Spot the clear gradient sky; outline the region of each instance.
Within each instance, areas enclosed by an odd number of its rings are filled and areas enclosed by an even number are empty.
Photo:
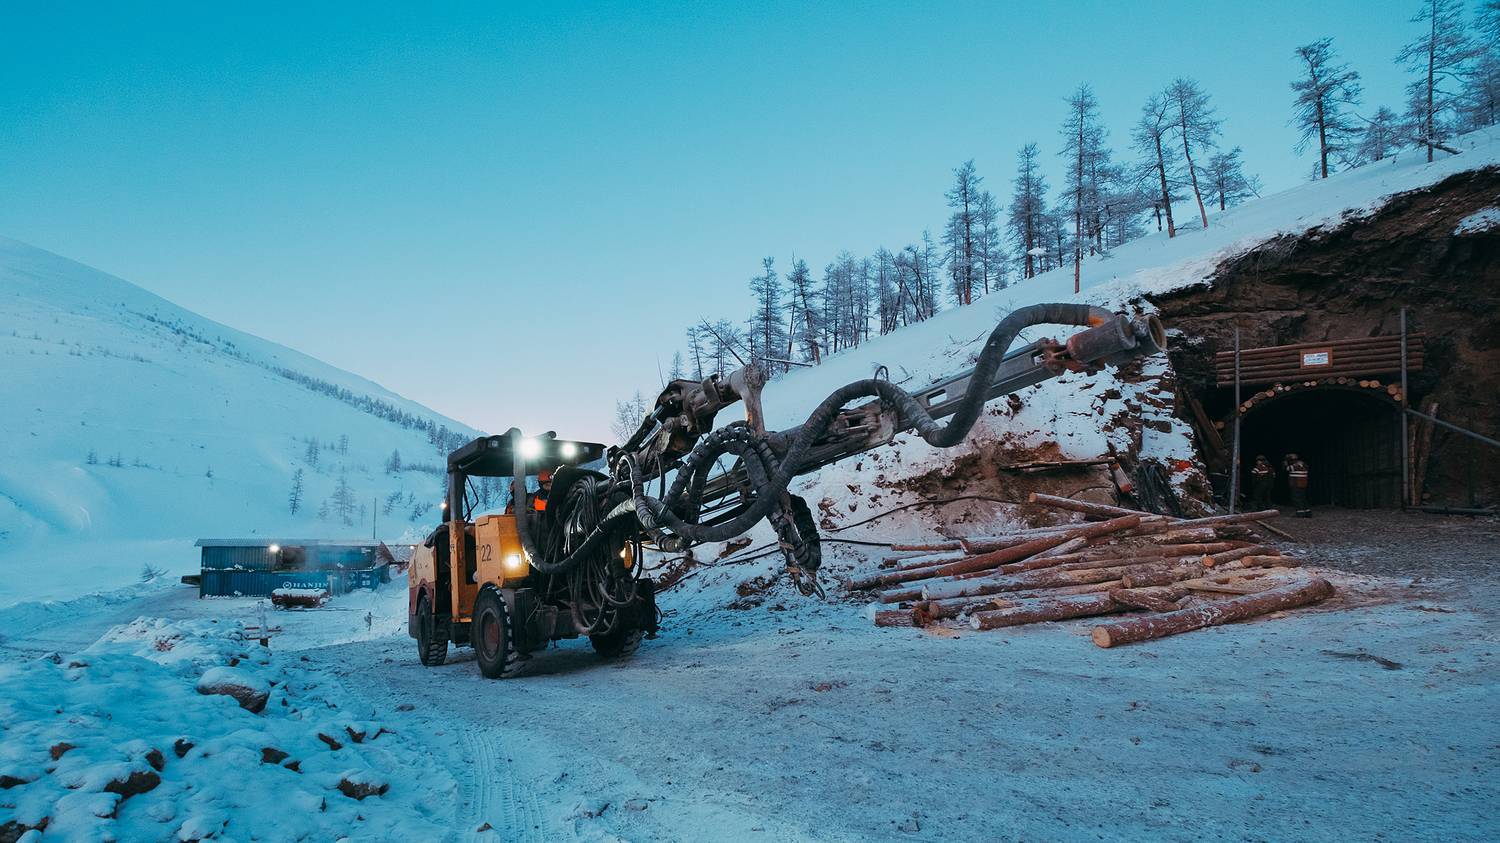
[[[1225,119],[1225,136],[1272,192],[1304,180],[1311,160],[1293,155],[1296,132],[1288,124],[1294,46],[1328,35],[1365,79],[1365,112],[1400,102],[1404,77],[1392,58],[1413,32],[1414,1],[942,3],[312,3],[265,11],[260,3],[6,3],[0,37],[0,232],[122,276],[194,311],[350,369],[476,427],[606,437],[614,400],[638,389],[651,393],[686,325],[702,317],[743,317],[750,307],[746,284],[764,254],[805,257],[817,272],[839,249],[897,248],[942,225],[950,169],[971,157],[997,195],[1008,197],[1016,149],[1037,140],[1058,184],[1058,130],[1066,97],[1081,80],[1093,83],[1119,155],[1145,96],[1179,74],[1200,79]]]

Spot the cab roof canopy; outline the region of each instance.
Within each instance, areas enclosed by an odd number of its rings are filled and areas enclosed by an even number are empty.
[[[489,477],[509,477],[514,473],[513,442],[517,440],[512,433],[477,438],[455,450],[448,456],[448,470],[470,476]],[[557,439],[555,433],[549,432],[540,436],[521,440],[523,449],[528,450],[534,446],[523,443],[535,443],[535,454],[525,454],[528,473],[544,468],[591,463],[604,457],[605,445],[598,443]]]

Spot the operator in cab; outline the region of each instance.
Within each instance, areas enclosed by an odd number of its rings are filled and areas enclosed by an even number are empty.
[[[538,474],[538,490],[531,495],[531,503],[534,511],[542,512],[546,510],[552,482],[552,471],[547,469],[541,469]]]

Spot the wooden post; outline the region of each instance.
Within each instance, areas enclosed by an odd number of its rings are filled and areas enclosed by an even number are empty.
[[[1239,486],[1241,435],[1241,418],[1243,411],[1241,393],[1241,340],[1239,328],[1236,324],[1234,333],[1235,345],[1234,367],[1235,373],[1234,393],[1235,409],[1234,425],[1230,457],[1231,465],[1231,473],[1228,505],[1230,514],[1234,514],[1237,509]]]
[[[1407,355],[1408,351],[1407,308],[1403,305],[1400,316],[1401,340],[1401,403],[1400,422],[1402,481],[1402,494],[1401,503],[1403,509],[1410,505],[1411,481],[1409,459],[1408,420],[1406,411],[1408,388]]]

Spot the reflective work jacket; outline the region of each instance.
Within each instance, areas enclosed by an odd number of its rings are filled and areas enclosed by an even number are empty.
[[[1274,469],[1269,465],[1253,465],[1251,471],[1251,476],[1257,479],[1269,478],[1274,476]]]
[[[1290,463],[1287,466],[1289,481],[1293,486],[1300,488],[1305,488],[1308,484],[1308,466],[1303,462],[1298,460]]]
[[[547,498],[539,494],[533,497],[533,509],[538,512],[545,511],[547,507]]]

